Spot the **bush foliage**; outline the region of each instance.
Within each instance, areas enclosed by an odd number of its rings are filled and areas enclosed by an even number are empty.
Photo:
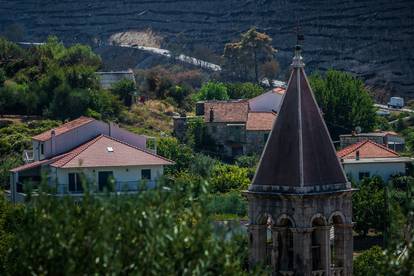
[[[1,196],[0,203],[0,238],[10,246],[10,250],[0,259],[7,275],[55,275],[64,273],[70,275],[91,274],[174,275],[243,275],[242,261],[237,253],[243,252],[234,241],[225,238],[224,233],[213,230],[209,216],[204,207],[206,189],[202,188],[203,182],[195,183],[176,181],[171,185],[166,182],[157,189],[148,191],[132,196],[111,196],[93,197],[86,195],[82,201],[75,203],[71,198],[57,199],[42,195],[34,201],[23,208],[20,216],[9,218],[8,223],[15,223],[19,226],[12,229],[5,227],[3,218],[10,208]]]

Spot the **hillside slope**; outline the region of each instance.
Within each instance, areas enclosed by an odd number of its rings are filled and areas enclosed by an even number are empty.
[[[21,0],[19,1],[0,1],[0,26],[7,30],[8,26],[20,26],[25,40],[40,41],[50,34],[56,34],[67,42],[86,42],[97,45],[106,43],[110,35],[129,30],[143,30],[150,27],[167,40],[172,40],[179,33],[186,38],[186,43],[206,45],[220,51],[226,42],[238,36],[240,32],[254,25],[267,32],[273,37],[275,47],[279,49],[279,59],[284,69],[288,66],[294,41],[293,29],[298,19],[303,27],[305,35],[306,60],[311,70],[323,70],[330,67],[351,71],[363,77],[370,86],[388,89],[394,94],[404,95],[414,98],[414,15],[414,0],[363,0],[359,1],[349,0],[211,0],[207,1],[195,0],[136,0],[132,1],[84,0]]]

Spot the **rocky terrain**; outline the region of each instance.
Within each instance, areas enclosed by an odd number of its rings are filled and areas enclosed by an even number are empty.
[[[403,95],[414,99],[414,0],[233,0],[111,0],[16,0],[14,1],[0,1],[0,27],[4,33],[11,33],[21,40],[43,41],[48,34],[56,34],[66,42],[86,42],[97,46],[107,44],[109,38],[114,34],[131,30],[139,32],[150,28],[166,41],[172,41],[179,36],[182,43],[205,45],[220,53],[225,43],[235,38],[251,26],[256,26],[272,36],[274,45],[279,50],[278,57],[283,68],[287,68],[295,41],[294,28],[298,20],[302,26],[305,37],[305,58],[310,70],[325,70],[329,67],[351,71],[365,79],[367,85],[391,94]]]

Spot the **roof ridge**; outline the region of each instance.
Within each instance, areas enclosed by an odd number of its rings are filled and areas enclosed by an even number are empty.
[[[79,120],[82,119],[86,119],[91,120],[73,128],[74,129],[88,124],[94,121],[97,121],[94,118],[85,116],[81,116],[75,119],[64,123],[58,126],[42,132],[43,133],[40,133],[31,137],[32,139],[37,140],[43,141],[42,139],[38,138],[35,138],[49,133],[51,132],[51,131],[66,127],[67,126],[68,126],[74,122]],[[67,131],[64,132],[55,134],[55,136],[59,136],[67,132]],[[43,140],[46,141],[50,139],[51,138],[47,138],[49,139]]]
[[[399,156],[400,156],[399,153],[398,153],[395,151],[389,148],[384,145],[378,143],[372,140],[367,139],[369,140],[368,141],[382,148],[383,149],[388,151]]]
[[[364,139],[364,140],[358,142],[354,144],[348,146],[344,148],[337,152],[337,155],[341,158],[354,152],[359,149],[364,145],[368,143],[370,143],[381,148],[382,149],[394,154],[398,155],[396,156],[401,156],[397,152],[387,147],[372,140],[368,139]]]
[[[369,141],[369,139],[365,139],[363,140],[358,142],[350,145],[338,151],[337,154],[340,158],[349,154],[355,151],[361,147],[363,145]]]
[[[175,162],[169,159],[154,153],[146,149],[140,148],[138,147],[121,140],[118,139],[104,134],[102,134],[102,137],[105,137],[115,141],[123,144],[130,147],[134,148],[143,152],[149,154],[153,156],[164,160],[171,163],[175,164]]]
[[[101,134],[99,135],[87,142],[77,147],[66,153],[66,155],[68,155],[72,152],[82,147],[84,147],[84,148],[72,156],[65,162],[61,165],[59,166],[63,166],[65,165],[71,161],[76,157],[87,149],[92,145],[98,141],[98,140],[104,136],[105,135]],[[54,163],[53,161],[52,165]],[[58,161],[61,159],[57,160]],[[64,157],[63,155],[62,157]]]

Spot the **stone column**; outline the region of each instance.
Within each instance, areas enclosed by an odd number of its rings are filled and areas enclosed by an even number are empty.
[[[260,263],[266,263],[267,240],[267,225],[253,225],[248,225],[249,237],[249,250],[250,248],[249,265],[252,267]]]
[[[330,232],[331,226],[319,226],[314,230],[319,232],[319,238],[321,254],[321,264],[325,273],[326,276],[332,275],[331,274],[331,258],[330,237]]]
[[[334,250],[336,259],[337,261],[336,266],[343,267],[344,271],[344,275],[349,276],[347,275],[352,275],[353,269],[353,264],[352,266],[353,258],[353,234],[352,230],[353,224],[334,224],[335,229]]]
[[[280,232],[279,234],[280,228],[278,227],[273,227],[271,228],[272,232],[272,251],[271,262],[273,273],[273,274],[277,275],[278,268],[279,250],[279,238]]]
[[[291,228],[293,235],[293,247],[294,269],[295,275],[300,276],[310,276],[312,273],[312,258],[311,253],[312,245],[311,234],[313,230],[312,228]]]
[[[289,271],[289,265],[289,238],[288,231],[290,231],[288,227],[272,227],[272,243],[273,247],[272,252],[272,259],[271,263],[272,265],[273,271],[277,276],[277,272],[282,271]],[[279,259],[281,260],[279,264]]]

